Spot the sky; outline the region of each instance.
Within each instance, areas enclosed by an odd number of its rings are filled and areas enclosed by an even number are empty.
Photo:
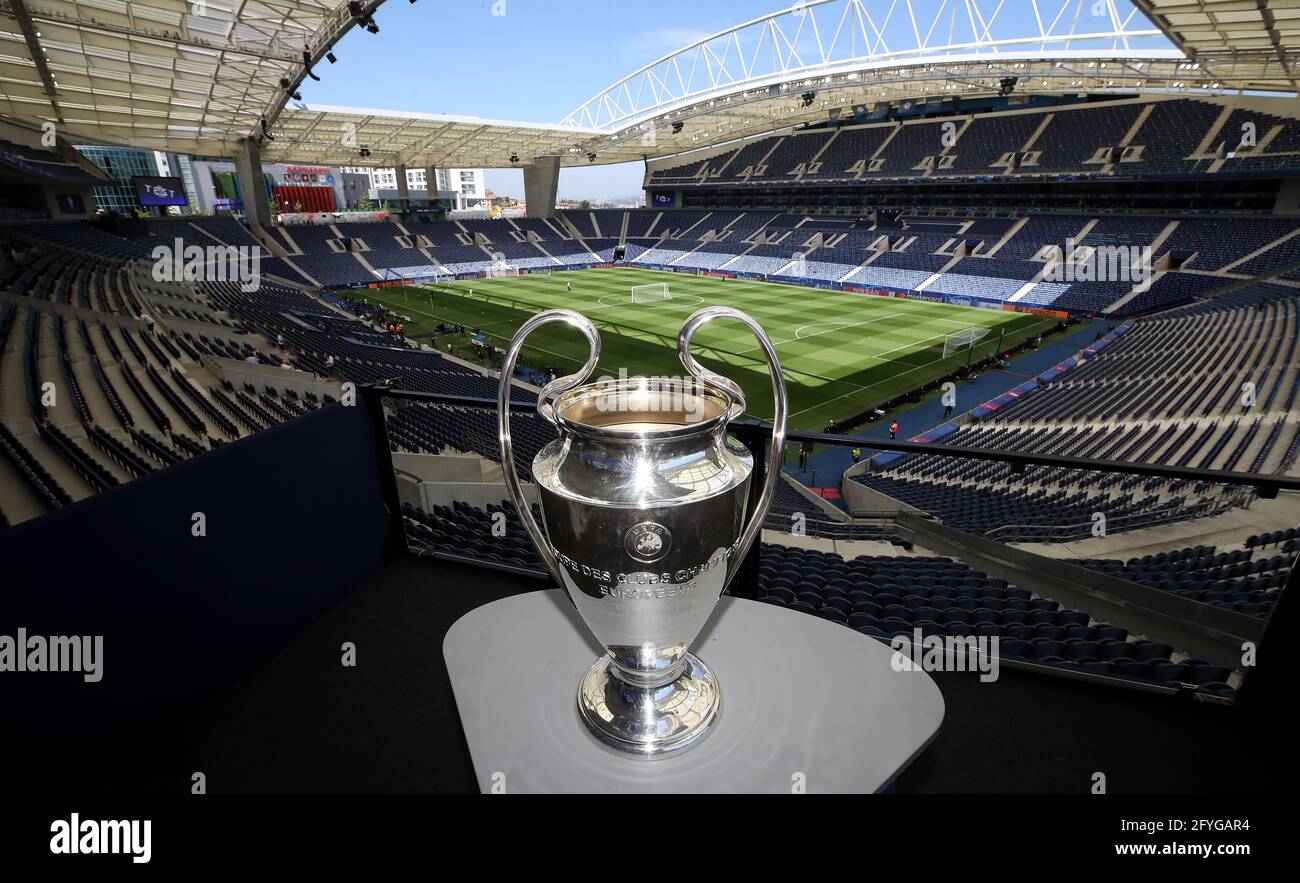
[[[558,122],[598,92],[647,63],[716,32],[791,5],[781,0],[640,0],[421,0],[414,4],[399,0],[387,0],[376,13],[377,35],[355,28],[333,49],[339,62],[315,66],[322,83],[306,80],[300,90],[307,104],[330,104],[388,110],[457,114],[533,122]],[[644,168],[637,163],[562,170],[559,188],[560,199],[606,199],[640,194]],[[487,170],[487,186],[496,192],[523,197],[522,170]]]

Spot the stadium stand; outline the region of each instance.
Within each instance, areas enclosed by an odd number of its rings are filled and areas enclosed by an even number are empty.
[[[762,600],[834,621],[883,641],[899,636],[911,641],[916,630],[924,636],[997,636],[1002,656],[1060,669],[1161,684],[1188,684],[1218,696],[1231,692],[1229,669],[1191,658],[1174,659],[1170,645],[1131,637],[1126,630],[1093,620],[1087,613],[1062,607],[1058,603],[980,573],[951,558],[916,556],[861,556],[847,561],[839,554],[768,544],[763,547],[759,565]]]
[[[1243,549],[1219,552],[1214,546],[1204,545],[1137,557],[1124,561],[1109,559],[1081,559],[1078,563],[1093,569],[1167,591],[1182,597],[1264,619],[1268,618],[1296,563],[1297,546],[1291,529],[1291,539],[1263,542],[1256,536],[1249,537]]]
[[[548,222],[482,221],[472,231],[461,223],[410,223],[413,239],[391,222],[347,225],[356,252],[342,250],[343,229],[326,225],[300,225],[279,231],[290,256],[284,260],[262,250],[263,271],[292,284],[318,282],[329,288],[349,288],[381,278],[481,274],[500,257],[508,266],[528,270],[609,262],[625,227],[630,241],[646,231],[660,233],[631,242],[627,260],[642,264],[864,286],[997,301],[1123,317],[1186,303],[1238,282],[1293,270],[1300,230],[1295,221],[1280,218],[1253,228],[1248,237],[1224,235],[1233,224],[1230,219],[1177,217],[1135,218],[1045,215],[1005,220],[961,218],[940,222],[919,215],[893,222],[752,212],[603,212],[600,218],[617,235],[596,237],[592,213],[570,213],[565,222],[578,236],[566,236]],[[164,221],[150,223],[153,238],[179,237],[187,244],[256,244],[235,222],[223,218],[223,224]],[[1132,281],[1057,280],[1052,265],[1073,253],[1132,267]],[[124,240],[93,231],[79,235],[122,257],[149,246],[150,239]],[[67,231],[36,231],[36,237],[67,235]],[[1162,259],[1177,257],[1177,267],[1164,268]],[[1118,259],[1102,254],[1106,249],[1125,251]],[[476,233],[481,243],[467,243]]]
[[[146,255],[150,239],[123,240],[80,223],[9,227],[0,232],[8,251],[34,247],[21,265],[8,260],[0,269],[4,290],[25,300],[0,303],[0,348],[4,353],[0,416],[5,468],[15,474],[2,508],[8,526],[304,414],[335,399],[341,380],[362,384],[399,376],[409,388],[456,395],[495,396],[497,381],[459,363],[411,348],[354,317],[298,290],[263,280],[255,291],[245,292],[237,282],[155,283],[136,261]],[[203,219],[201,223],[161,221],[150,224],[150,237],[201,245],[237,243],[257,247],[252,237],[231,219]],[[268,367],[297,368],[282,383],[273,378],[233,382],[222,375],[252,359]],[[42,383],[55,379],[69,398],[70,410],[43,405]],[[53,311],[59,306],[81,309],[75,316]],[[315,241],[299,227],[295,241]],[[516,393],[525,400],[533,395],[521,387]],[[369,232],[397,230],[375,225]]]
[[[1294,121],[1257,111],[1237,110],[1221,123],[1221,105],[1198,99],[1171,98],[970,115],[955,115],[947,121],[919,120],[844,127],[833,133],[813,131],[771,135],[750,142],[735,152],[653,171],[647,183],[653,187],[728,187],[766,180],[770,183],[795,180],[840,181],[908,179],[953,179],[995,176],[1004,181],[1065,175],[1084,180],[1111,174],[1116,167],[1125,174],[1156,178],[1207,172],[1220,147],[1235,154],[1229,172],[1251,173],[1293,171],[1298,167],[1294,146],[1300,135]],[[1254,150],[1240,148],[1242,124],[1254,121],[1260,136],[1277,126],[1282,130],[1263,147]],[[1212,143],[1204,155],[1193,155],[1207,137]]]
[[[754,211],[675,212],[606,210],[594,218],[592,212],[567,213],[563,222],[513,220],[396,224],[392,222],[298,225],[277,232],[288,256],[282,260],[263,247],[237,222],[228,218],[152,221],[144,238],[124,239],[81,224],[10,228],[10,236],[86,249],[117,258],[141,257],[156,244],[179,239],[187,245],[237,245],[259,249],[262,272],[287,284],[347,289],[382,279],[481,274],[498,263],[525,271],[609,263],[625,227],[629,237],[627,261],[639,264],[875,288],[989,302],[1008,301],[1084,314],[1129,317],[1187,303],[1246,281],[1278,277],[1284,286],[1300,278],[1300,222],[1285,217],[1259,222],[1243,235],[1231,218],[1133,217],[1045,214],[1006,219],[938,218],[916,215],[900,218],[835,218]],[[1126,268],[1121,279],[1098,279],[1073,271],[1088,261],[1090,267]],[[616,235],[595,237],[597,219]],[[354,252],[343,250],[343,239],[351,238]],[[578,235],[561,235],[562,224]],[[1073,263],[1071,276],[1062,261]]]
[[[986,418],[964,426],[944,441],[954,445],[1058,453],[1081,457],[1229,470],[1280,473],[1292,467],[1297,431],[1293,410],[1300,387],[1300,350],[1293,330],[1300,316],[1292,289],[1265,286],[1137,323],[1112,346],[1056,380],[1037,387]],[[1188,481],[1111,478],[1100,482],[1067,469],[1031,466],[1019,473],[999,464],[958,463],[920,455],[901,458],[882,468],[854,476],[854,481],[935,515],[949,525],[1004,541],[1066,541],[1087,535],[1092,512],[1105,508],[1110,533],[1216,514],[1250,503],[1251,497]],[[1258,407],[1243,407],[1240,398],[1243,383],[1254,383]]]

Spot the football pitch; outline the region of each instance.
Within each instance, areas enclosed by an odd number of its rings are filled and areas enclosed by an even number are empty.
[[[623,268],[459,281],[449,285],[366,290],[357,294],[411,319],[406,333],[421,340],[441,322],[480,329],[490,343],[505,349],[520,324],[544,309],[565,307],[590,317],[602,335],[602,358],[594,379],[609,375],[680,376],[685,373],[676,355],[676,337],[686,319],[702,306],[727,305],[749,313],[763,327],[776,346],[789,391],[791,428],[820,431],[830,421],[846,420],[937,379],[967,363],[967,350],[943,358],[945,338],[973,327],[989,330],[969,354],[974,361],[1050,330],[1060,321],[1050,317],[770,283]],[[744,325],[720,318],[698,330],[691,349],[706,366],[735,380],[746,392],[749,416],[768,421],[773,414],[772,396],[762,349]],[[572,328],[553,324],[531,334],[524,352],[528,365],[570,374],[581,366],[587,355],[587,342]],[[632,286],[667,282],[671,299],[632,303]]]

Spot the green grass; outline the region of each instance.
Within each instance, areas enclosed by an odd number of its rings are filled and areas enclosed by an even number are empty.
[[[609,269],[492,279],[463,280],[445,288],[429,286],[368,290],[363,296],[411,319],[406,333],[423,341],[438,322],[476,327],[503,349],[525,319],[547,308],[567,307],[587,315],[602,333],[603,351],[597,375],[683,375],[676,353],[676,337],[686,318],[703,306],[729,305],[754,316],[776,345],[789,390],[791,428],[818,430],[916,389],[966,363],[966,353],[941,359],[944,337],[974,325],[992,329],[974,351],[976,361],[997,347],[1000,335],[1005,349],[1055,326],[1055,319],[1016,313],[742,280],[731,280],[633,269]],[[769,420],[773,411],[764,355],[746,327],[738,323],[718,319],[696,333],[692,350],[704,365],[737,381],[746,392],[750,416]],[[577,332],[562,326],[548,326],[531,334],[525,353],[529,365],[571,373],[585,361],[587,343]],[[630,304],[630,286],[667,281],[673,300]]]

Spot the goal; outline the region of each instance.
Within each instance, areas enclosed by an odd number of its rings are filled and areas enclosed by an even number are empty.
[[[944,341],[943,357],[946,358],[969,349],[989,334],[989,329],[985,327],[971,326],[966,329],[947,336]]]
[[[510,277],[516,277],[520,275],[519,269],[505,264],[495,264],[487,267],[485,275],[489,278]]]
[[[631,303],[642,303],[654,301],[672,300],[667,283],[653,283],[644,285],[632,286],[631,291]]]

